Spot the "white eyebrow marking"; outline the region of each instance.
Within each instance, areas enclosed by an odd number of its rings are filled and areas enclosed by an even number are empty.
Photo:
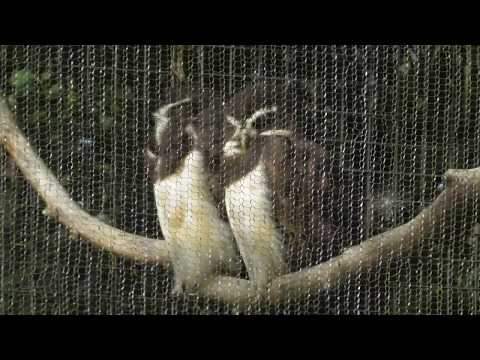
[[[247,118],[245,122],[246,126],[247,130],[248,129],[252,128],[254,121],[258,119],[260,117],[265,115],[269,113],[276,112],[277,110],[277,106],[272,106],[274,107],[268,108],[269,107],[258,109],[260,110],[255,111],[253,115],[249,118]]]
[[[278,136],[289,137],[293,136],[292,131],[284,129],[272,129],[274,130],[269,130],[261,132],[259,135],[262,136]]]

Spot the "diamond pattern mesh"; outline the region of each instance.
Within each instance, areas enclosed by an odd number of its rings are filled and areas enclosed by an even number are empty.
[[[192,95],[191,114],[222,107],[251,83],[274,82],[276,104],[281,109],[275,118],[275,129],[290,128],[298,138],[321,146],[327,153],[315,175],[306,171],[310,151],[293,153],[288,172],[298,172],[298,178],[326,176],[331,185],[325,192],[315,180],[302,187],[290,186],[288,203],[300,202],[292,216],[294,227],[280,226],[292,271],[302,270],[337,256],[346,249],[407,222],[432,203],[445,187],[442,176],[447,169],[475,168],[480,164],[479,77],[480,47],[470,46],[0,46],[0,95],[6,99],[24,135],[75,201],[88,213],[117,228],[160,241],[164,236],[158,220],[153,187],[147,175],[144,152],[154,128],[153,114],[161,105]],[[383,256],[374,267],[355,272],[323,291],[313,290],[306,296],[273,305],[254,301],[241,311],[233,304],[196,295],[172,296],[173,279],[170,267],[136,262],[91,245],[42,213],[45,205],[6,152],[0,151],[0,314],[459,314],[480,314],[480,261],[478,213],[475,206],[460,207],[455,217],[440,217],[441,225],[429,238],[399,256]],[[209,157],[207,167],[221,166]],[[308,224],[300,236],[299,224]]]

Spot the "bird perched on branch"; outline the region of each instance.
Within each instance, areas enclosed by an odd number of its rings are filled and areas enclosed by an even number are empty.
[[[239,271],[240,264],[238,254],[230,228],[226,222],[221,219],[209,187],[209,172],[205,161],[206,157],[202,150],[203,146],[197,132],[195,123],[191,121],[188,115],[180,113],[170,117],[169,113],[172,109],[190,101],[188,98],[161,107],[154,115],[155,127],[153,142],[146,150],[146,157],[150,167],[159,221],[165,240],[170,243],[175,285],[172,292],[177,294],[187,291],[193,291],[215,275],[222,274],[234,274]]]
[[[183,109],[180,103],[170,104],[157,112],[157,126],[153,144],[147,154],[155,187],[156,199],[162,230],[167,241],[184,245],[191,243],[197,252],[193,258],[205,259],[204,250],[213,244],[203,247],[196,241],[186,236],[185,241],[169,232],[168,214],[176,209],[172,206],[162,213],[160,207],[166,205],[174,196],[175,192],[165,190],[167,185],[179,188],[188,182],[186,178],[193,172],[192,164],[185,168],[185,158],[198,154],[202,156],[196,169],[202,169],[203,179],[195,185],[189,184],[188,189],[201,185],[204,193],[209,189],[212,196],[207,202],[216,207],[216,214],[211,217],[221,230],[228,220],[232,228],[250,280],[262,287],[277,276],[300,267],[311,265],[316,259],[304,261],[308,258],[313,258],[317,248],[332,241],[336,229],[322,217],[323,206],[322,199],[331,186],[328,171],[328,155],[323,147],[295,133],[299,110],[295,108],[298,99],[289,99],[287,95],[292,92],[278,82],[267,81],[247,86],[225,102],[216,98],[209,106],[205,106],[194,116],[173,116],[171,123],[166,114],[171,108],[179,110]],[[173,266],[177,268],[176,282],[182,283],[183,273],[194,273],[195,265],[184,271],[179,268],[185,266],[186,256],[179,255]],[[217,239],[233,238],[232,234],[222,229],[215,237],[220,245],[225,243]],[[213,269],[203,266],[196,266],[197,270],[205,271],[206,275],[197,274],[197,278],[214,274]],[[189,190],[181,193],[185,196],[176,196],[184,201],[190,197]],[[187,254],[177,244],[177,254]],[[195,233],[195,228],[190,224],[190,229]]]
[[[323,243],[333,241],[336,228],[321,217],[321,206],[318,194],[322,195],[329,190],[330,182],[325,170],[326,151],[319,145],[296,136],[292,130],[280,129],[257,130],[254,125],[257,120],[268,114],[275,114],[279,109],[275,106],[259,109],[242,122],[230,115],[226,116],[227,121],[235,130],[232,136],[226,143],[223,150],[225,169],[225,201],[229,221],[250,278],[256,285],[262,287],[276,277],[292,270],[300,257],[307,255],[307,250],[313,251]],[[293,234],[286,236],[280,227],[291,230]]]
[[[256,130],[251,127],[255,120],[268,113],[276,111],[276,108],[265,108],[256,111],[251,117],[247,118],[243,124],[231,116],[227,116],[227,120],[236,128],[234,135],[226,143],[223,151],[227,172],[225,195],[226,208],[231,227],[251,281],[260,287],[265,285],[276,277],[284,274],[287,270],[283,237],[276,225],[273,212],[272,193],[272,188],[268,178],[267,165],[269,158],[269,148],[267,138],[263,141],[258,139]]]

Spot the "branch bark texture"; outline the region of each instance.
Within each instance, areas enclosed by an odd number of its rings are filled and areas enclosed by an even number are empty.
[[[26,179],[46,204],[45,213],[64,225],[73,233],[99,247],[121,256],[144,262],[151,262],[163,264],[169,262],[167,242],[161,240],[151,239],[127,233],[104,223],[82,210],[66,191],[51,171],[37,155],[16,124],[13,116],[6,103],[5,99],[0,98],[0,141]]]
[[[229,277],[216,277],[200,290],[201,295],[222,300],[234,304],[244,305],[254,300],[265,300],[273,303],[277,303],[296,296],[303,296],[327,289],[363,269],[367,269],[379,264],[382,260],[389,259],[411,249],[429,236],[435,229],[443,224],[446,217],[452,216],[460,207],[476,205],[480,191],[480,167],[469,170],[448,170],[445,175],[447,187],[432,204],[407,223],[387,232],[373,237],[356,246],[349,248],[342,254],[316,266],[277,278],[266,288],[261,290],[255,289],[248,280]],[[165,265],[169,263],[168,243],[161,240],[147,238],[127,233],[104,223],[82,210],[71,198],[54,175],[37,155],[18,127],[4,99],[0,98],[0,141],[5,149],[10,155],[26,179],[46,203],[46,213],[64,225],[72,232],[89,242],[112,253],[139,261]]]

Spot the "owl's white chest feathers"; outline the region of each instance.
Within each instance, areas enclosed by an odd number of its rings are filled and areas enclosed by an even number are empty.
[[[235,271],[239,264],[237,257],[233,236],[227,223],[221,220],[218,211],[213,202],[212,196],[207,185],[208,180],[204,165],[204,155],[199,151],[193,150],[185,158],[181,169],[176,173],[155,183],[154,190],[160,225],[166,241],[170,242],[172,251],[172,259],[175,276],[175,291],[182,291],[182,287],[192,288],[213,274]]]
[[[286,266],[284,260],[283,241],[281,233],[277,229],[273,216],[271,192],[264,164],[261,160],[252,171],[226,188],[225,200],[228,217],[239,249],[245,263],[250,279],[259,286],[263,286],[286,271]]]

